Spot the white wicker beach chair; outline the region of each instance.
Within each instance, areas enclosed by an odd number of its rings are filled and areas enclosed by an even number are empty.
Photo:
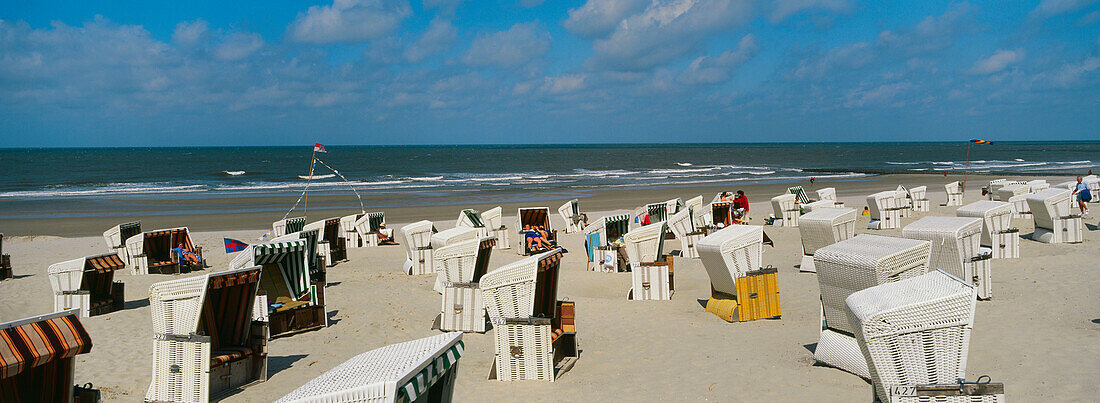
[[[927,272],[931,242],[911,239],[864,234],[818,249],[814,255],[822,303],[821,335],[813,356],[819,362],[869,379],[871,375],[854,337],[854,327],[850,324],[846,311],[845,299],[854,292],[878,285],[918,276]]]
[[[705,228],[711,225],[711,213],[708,206],[704,206],[703,202],[703,198],[701,195],[690,199],[685,203],[685,207],[693,209],[693,221],[696,226]]]
[[[307,224],[303,227],[303,231],[317,230],[319,235],[317,242],[317,253],[323,257],[326,264],[329,267],[335,266],[339,262],[348,260],[347,256],[346,241],[342,234],[339,217],[332,217]],[[359,220],[364,219],[374,213],[370,213]],[[372,246],[377,245],[375,237],[375,242]]]
[[[444,275],[440,270],[439,263],[439,259],[434,257],[435,251],[445,246],[460,242],[479,238],[479,230],[469,227],[456,227],[450,229],[444,230],[431,235],[430,244],[433,251],[433,265],[436,278],[433,288],[436,292],[442,293],[444,290],[443,281],[444,283]]]
[[[517,223],[516,230],[520,237],[520,244],[516,251],[521,255],[530,255],[538,252],[527,249],[524,227],[528,225],[536,227],[542,227],[549,235],[548,241],[552,243],[556,243],[556,232],[551,225],[550,212],[549,207],[530,207],[526,208],[517,208]]]
[[[894,205],[899,208],[899,217],[904,218],[912,216],[912,199],[907,188],[903,185],[899,185],[895,192],[895,199]]]
[[[560,249],[554,249],[501,267],[483,276],[480,283],[488,315],[493,322],[495,335],[495,360],[488,378],[503,380],[538,380],[553,381],[573,366],[578,356],[575,322],[575,303],[557,300],[558,272],[562,255]]]
[[[912,211],[917,212],[930,212],[930,202],[927,198],[927,186],[918,186],[913,188],[909,189],[909,193],[912,205]]]
[[[719,230],[700,241],[697,246],[700,255],[700,259],[710,279],[712,291],[728,299],[737,297],[735,279],[743,276],[750,271],[759,270],[762,266],[763,239],[764,237],[763,226],[753,225],[734,225]]]
[[[868,229],[895,229],[900,227],[900,211],[906,207],[898,206],[899,199],[897,190],[880,192],[867,196],[867,202],[870,212],[871,219],[868,225]]]
[[[1000,201],[998,193],[1001,188],[1011,183],[1006,179],[993,179],[995,180],[990,180],[988,185],[985,189],[988,200],[995,201]]]
[[[963,191],[961,182],[957,181],[945,184],[946,200],[945,206],[961,206],[963,202]]]
[[[125,264],[130,264],[130,260],[126,248],[126,241],[133,236],[141,234],[141,221],[135,221],[120,224],[110,228],[103,233],[103,237],[109,252],[116,252]]]
[[[277,237],[303,230],[306,223],[305,217],[292,217],[273,222],[272,226],[273,230],[273,237]]]
[[[1059,189],[1047,189],[1028,196],[1027,201],[1031,210],[1036,231],[1030,237],[1035,240],[1048,243],[1075,243],[1084,242],[1082,216],[1073,213],[1073,207],[1071,191]]]
[[[263,300],[283,304],[273,309],[268,305],[258,307],[262,312],[254,312],[253,318],[268,322],[269,334],[271,338],[324,328],[328,323],[325,306],[324,283],[311,278],[308,261],[308,239],[294,239],[290,240],[251,244],[231,259],[229,267],[233,270],[256,266],[262,267],[258,294],[263,295]]]
[[[1014,197],[1024,195],[1031,193],[1030,188],[1027,184],[1007,184],[999,187],[997,191],[997,195],[990,200],[995,201],[1010,201]]]
[[[178,255],[171,250],[180,245],[201,255],[201,248],[195,247],[185,226],[178,228],[164,229],[146,232],[130,237],[126,242],[127,255],[130,257],[131,275],[140,275],[153,273],[172,274],[179,273],[195,269],[200,269],[204,267],[193,267],[179,260]]]
[[[931,241],[930,267],[942,270],[975,286],[979,299],[989,299],[993,297],[991,277],[991,250],[982,250],[980,243],[983,219],[975,217],[925,217],[904,227],[901,234],[907,238]]]
[[[261,267],[251,267],[155,283],[150,288],[150,300],[153,323],[153,355],[152,378],[145,397],[146,401],[181,402],[205,402],[241,387],[266,380],[267,372],[267,323],[252,320],[253,306],[260,278]]]
[[[359,235],[364,241],[365,246],[379,246],[380,242],[379,238],[379,234],[387,230],[380,228],[385,222],[384,212],[369,212],[358,219],[355,223],[355,228]],[[392,233],[386,233],[382,235],[392,238]]]
[[[790,193],[786,193],[772,198],[771,201],[775,218],[777,222],[772,224],[787,227],[797,227],[797,221],[800,215],[800,210],[796,203],[796,196]]]
[[[288,234],[273,238],[268,242],[288,242],[300,239],[306,241],[306,256],[307,264],[309,269],[310,281],[325,283],[326,279],[326,266],[321,255],[318,251],[318,244],[320,237],[320,231],[316,229],[293,232]]]
[[[437,319],[436,327],[444,331],[485,332],[486,317],[482,294],[479,284],[481,277],[487,272],[492,250],[496,241],[495,237],[488,236],[453,243],[434,249],[435,264],[442,287],[442,299],[441,312]]]
[[[488,236],[490,232],[486,226],[479,211],[474,209],[465,209],[460,212],[456,223],[456,227],[463,227],[478,229],[478,236],[481,237]]]
[[[819,200],[805,204],[797,205],[800,210],[800,216],[811,212],[816,209],[829,208],[836,208],[836,203],[831,200]]]
[[[488,230],[490,235],[495,236],[497,240],[496,249],[510,249],[510,234],[508,229],[504,224],[502,214],[502,208],[498,206],[486,211],[481,214],[482,221]]]
[[[1019,229],[1010,227],[1013,213],[1012,205],[1008,202],[986,201],[978,201],[959,208],[955,214],[960,217],[977,217],[983,219],[981,239],[981,245],[990,249],[993,259],[1010,258],[1019,258]]]
[[[672,258],[664,254],[663,244],[668,228],[666,222],[662,221],[636,228],[624,235],[624,244],[632,275],[632,286],[628,293],[628,299],[637,300],[670,300],[675,290],[673,281]]]
[[[74,387],[75,366],[78,355],[88,353],[92,347],[91,337],[80,321],[79,313],[74,309],[0,323],[0,400],[7,402],[73,402],[77,393]],[[104,369],[83,369],[84,374],[99,372]]]
[[[1011,205],[1012,218],[1018,218],[1031,219],[1032,215],[1030,207],[1027,200],[1031,193],[1027,193],[1010,197],[1006,200]]]
[[[694,211],[692,205],[688,207],[673,215],[667,222],[670,229],[674,235],[681,243],[681,247],[680,256],[686,258],[698,258],[698,254],[696,250],[696,243],[706,235],[706,231],[700,229],[700,226],[696,225]]]
[[[578,206],[578,199],[572,199],[559,207],[558,212],[565,223],[564,230],[566,234],[581,231],[581,213]]]
[[[626,263],[620,263],[620,253],[621,245],[616,242],[629,231],[630,214],[619,214],[599,218],[585,227],[586,245],[589,263],[588,270],[610,272],[626,271]]]
[[[835,188],[831,187],[819,189],[816,192],[818,196],[819,200],[832,200],[836,206],[833,207],[844,207],[844,203],[837,200],[836,192]]]
[[[431,237],[437,232],[434,225],[431,221],[423,220],[412,224],[406,225],[401,228],[403,243],[406,249],[407,259],[402,270],[405,274],[414,275],[430,274],[435,273]]]
[[[1029,188],[1029,193],[1033,193],[1050,188],[1049,183],[1045,180],[1031,180],[1026,183]]]
[[[461,333],[452,332],[382,347],[356,356],[326,372],[276,401],[278,403],[388,402],[452,402],[458,361],[465,352]]]
[[[48,275],[54,295],[54,311],[77,309],[81,317],[88,317],[121,310],[124,305],[124,284],[113,280],[115,271],[121,270],[126,266],[116,252],[106,254],[84,257],[54,264],[48,267]]]
[[[1096,175],[1088,175],[1083,177],[1082,178],[1082,183],[1085,183],[1088,187],[1092,196],[1090,202],[1095,203],[1100,203],[1100,178]],[[1074,183],[1070,186],[1070,190],[1074,188],[1076,184]]]
[[[968,351],[974,319],[976,290],[969,284],[941,271],[935,271],[917,277],[877,286],[853,293],[847,299],[848,319],[868,367],[876,396],[883,402],[902,402],[901,396],[892,396],[897,387],[954,383],[965,378]],[[923,400],[939,402],[972,402],[985,400],[972,400],[965,397],[945,398]]]
[[[855,233],[856,210],[849,208],[819,208],[807,214],[801,216],[799,220],[799,226],[803,249],[803,255],[799,268],[800,272],[816,272],[813,256],[818,249],[853,237]]]
[[[341,216],[339,226],[341,235],[345,240],[345,248],[360,248],[367,245],[354,226],[357,220],[364,216],[364,214],[354,214],[342,217]]]

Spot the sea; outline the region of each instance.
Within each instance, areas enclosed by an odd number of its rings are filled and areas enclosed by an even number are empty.
[[[132,200],[196,197],[284,196],[292,198],[310,187],[310,195],[345,194],[353,190],[361,194],[437,195],[452,191],[472,192],[504,190],[514,193],[537,191],[567,195],[592,189],[796,182],[812,177],[851,180],[886,174],[962,172],[1005,174],[1074,175],[1100,169],[1100,142],[998,142],[988,145],[955,142],[877,143],[666,144],[582,145],[328,146],[325,153],[314,153],[311,145],[298,147],[63,148],[0,149],[0,207],[7,201],[68,200],[74,205],[106,198]]]

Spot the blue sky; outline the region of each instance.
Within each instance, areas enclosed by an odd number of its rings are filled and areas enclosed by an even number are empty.
[[[142,146],[187,145],[398,144],[958,140],[979,137],[995,140],[1096,140],[1100,134],[1100,0],[1048,0],[1029,2],[858,2],[846,0],[606,0],[568,1],[356,0],[236,2],[215,1],[163,2],[89,0],[9,2],[0,5],[0,146]]]

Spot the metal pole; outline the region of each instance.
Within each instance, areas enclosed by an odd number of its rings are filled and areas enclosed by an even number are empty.
[[[309,176],[307,180],[307,184],[305,190],[303,214],[303,217],[307,217],[308,209],[308,192],[314,171],[316,150],[316,146],[315,146],[312,153],[311,158],[311,165],[309,171]]]

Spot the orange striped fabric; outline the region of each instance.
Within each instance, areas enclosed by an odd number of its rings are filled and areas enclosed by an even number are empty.
[[[4,330],[0,330],[0,379],[4,379],[15,375],[22,371],[24,364],[24,360],[8,331]]]

